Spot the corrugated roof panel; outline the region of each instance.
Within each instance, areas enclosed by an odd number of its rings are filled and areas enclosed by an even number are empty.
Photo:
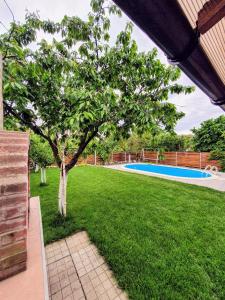
[[[225,85],[225,26],[225,18],[223,18],[206,33],[200,37],[200,42],[209,59],[214,67],[219,76]],[[195,28],[198,17],[198,12],[208,0],[177,0],[188,19],[192,27]]]

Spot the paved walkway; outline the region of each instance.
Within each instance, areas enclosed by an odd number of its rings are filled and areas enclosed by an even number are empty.
[[[46,253],[48,277],[50,300],[85,300],[83,299],[92,300],[124,300],[128,299],[127,295],[119,288],[114,278],[112,273],[102,257],[98,254],[98,250],[90,241],[86,232],[82,231],[72,236],[46,246]]]
[[[155,173],[150,173],[143,171],[131,169],[126,169],[121,165],[109,165],[111,166],[106,166],[104,167],[118,170],[132,173],[136,173],[149,176],[156,177],[164,178],[165,179],[177,181],[190,184],[211,188],[220,191],[225,191],[225,173],[219,172],[218,171],[218,175],[217,175],[212,178],[201,179],[197,179],[191,178],[192,179],[177,177],[172,177]]]

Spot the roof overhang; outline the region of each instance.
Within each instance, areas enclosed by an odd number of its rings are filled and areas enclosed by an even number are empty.
[[[212,103],[219,106],[225,111],[225,68],[223,67],[225,64],[225,18],[221,19],[219,24],[223,30],[214,32],[211,28],[205,35],[201,36],[196,29],[198,14],[207,0],[196,0],[192,1],[180,0],[175,0],[171,1],[167,0],[113,0],[156,44],[164,51],[170,62],[176,63],[193,82],[210,98]]]

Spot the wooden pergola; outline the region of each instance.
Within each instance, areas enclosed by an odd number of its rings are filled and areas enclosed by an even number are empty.
[[[225,111],[225,13],[225,0],[162,0],[158,1],[154,0],[150,0],[146,1],[142,0],[113,0],[165,53],[170,63],[177,64],[192,81],[204,91],[209,97],[212,103],[219,106]]]

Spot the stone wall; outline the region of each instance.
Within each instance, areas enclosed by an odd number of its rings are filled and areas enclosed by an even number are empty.
[[[28,210],[29,176],[28,178],[28,160],[29,138],[27,133],[4,131],[0,131],[0,280],[8,277],[26,269],[27,252],[27,248],[26,244],[27,240]]]

